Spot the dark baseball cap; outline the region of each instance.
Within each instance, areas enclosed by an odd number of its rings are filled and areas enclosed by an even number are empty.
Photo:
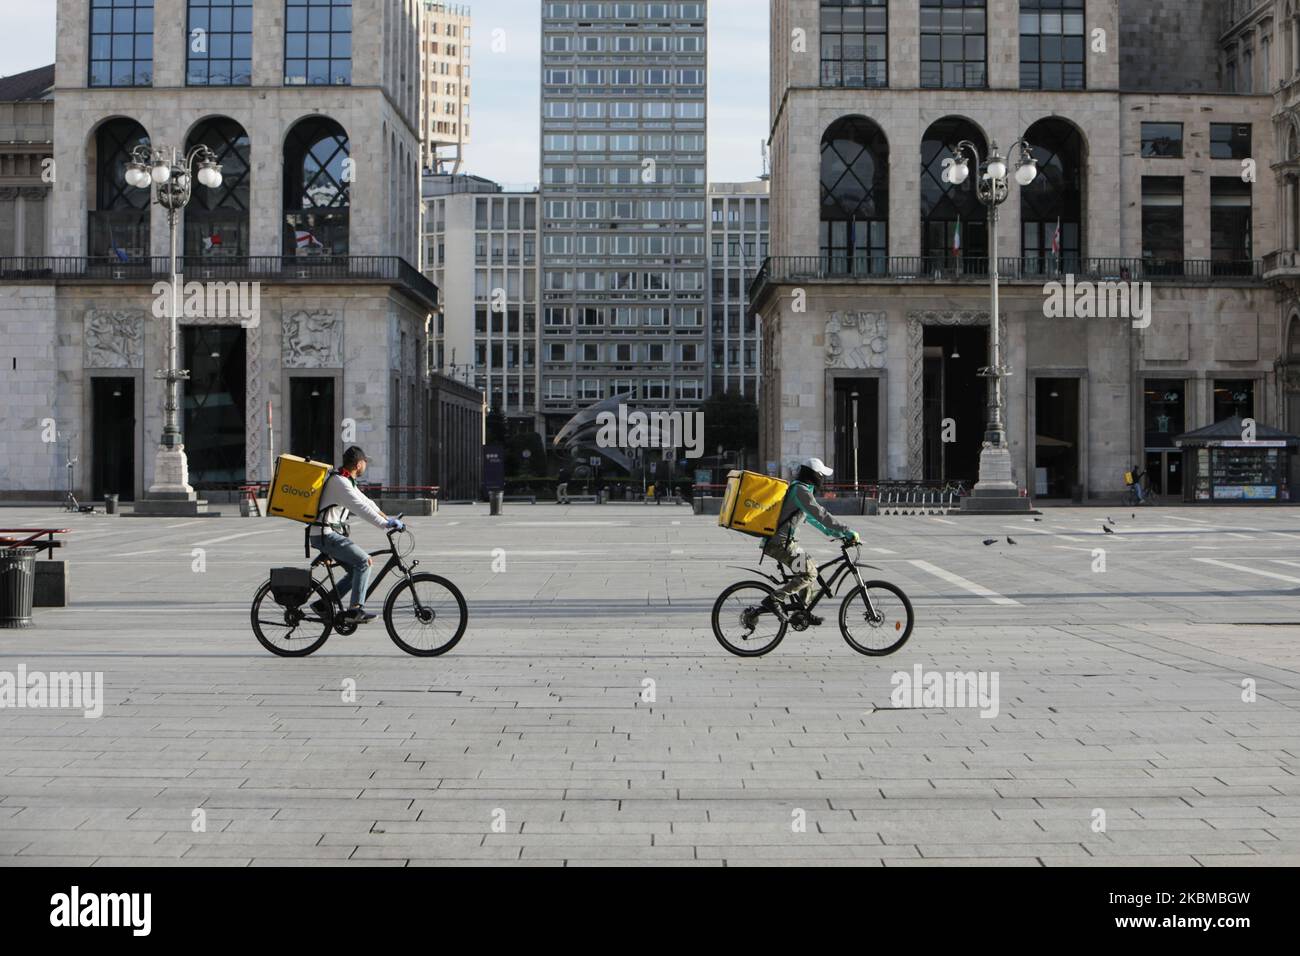
[[[368,462],[368,457],[364,451],[358,446],[353,445],[349,447],[344,451],[342,460],[344,467],[349,468],[355,467],[357,463],[364,460]]]

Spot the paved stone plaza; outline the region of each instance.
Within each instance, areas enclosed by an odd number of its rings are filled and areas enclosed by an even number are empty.
[[[911,594],[918,618],[912,640],[891,659],[855,655],[833,625],[788,637],[767,658],[733,658],[712,638],[708,612],[720,588],[747,575],[726,565],[752,563],[756,546],[680,506],[509,506],[501,518],[467,505],[414,521],[418,556],[459,583],[470,604],[470,628],[457,649],[439,659],[404,656],[377,622],[305,659],[277,659],[260,648],[249,627],[249,600],[270,566],[303,563],[300,527],[272,519],[136,520],[6,508],[6,526],[69,526],[73,607],[38,610],[37,629],[0,632],[0,671],[103,671],[106,703],[98,720],[69,709],[0,709],[0,861],[6,865],[747,864],[1296,865],[1300,858],[1300,512],[1290,509],[1053,509],[1032,518],[860,517],[865,559]],[[926,671],[997,673],[1000,691],[997,716],[959,708],[893,709],[891,675],[919,665]],[[1094,572],[1095,548],[1105,548],[1106,572]],[[364,528],[357,537],[378,548],[380,533]],[[807,536],[825,559],[834,546]]]

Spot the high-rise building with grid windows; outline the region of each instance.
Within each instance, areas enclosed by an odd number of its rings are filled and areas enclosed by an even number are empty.
[[[706,2],[543,2],[542,7],[541,185],[542,197],[542,408],[551,434],[578,409],[623,393],[657,407],[695,405],[707,390],[706,177]]]
[[[423,0],[424,15],[421,21],[420,51],[422,96],[421,123],[423,166],[426,170],[453,173],[459,172],[465,146],[470,143],[470,98],[471,10],[468,5]]]

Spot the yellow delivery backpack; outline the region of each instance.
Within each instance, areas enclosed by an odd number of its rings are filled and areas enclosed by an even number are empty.
[[[277,459],[268,501],[268,514],[308,524],[316,522],[320,511],[320,501],[325,484],[333,470],[331,465],[282,453]]]
[[[789,483],[781,479],[749,471],[733,471],[729,473],[718,525],[748,535],[760,538],[770,538],[776,533],[782,505]]]

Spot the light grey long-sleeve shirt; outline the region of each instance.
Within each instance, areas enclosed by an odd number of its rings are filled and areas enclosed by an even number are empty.
[[[321,521],[327,525],[340,525],[346,523],[351,513],[356,513],[378,528],[386,528],[386,519],[376,506],[356,486],[353,480],[343,475],[335,473],[328,478],[321,496]]]
[[[816,499],[811,486],[803,482],[796,481],[791,484],[783,500],[777,533],[763,543],[763,551],[769,555],[776,555],[788,549],[793,543],[798,527],[805,520],[824,534],[833,538],[850,538],[854,533],[852,529],[835,519]]]

